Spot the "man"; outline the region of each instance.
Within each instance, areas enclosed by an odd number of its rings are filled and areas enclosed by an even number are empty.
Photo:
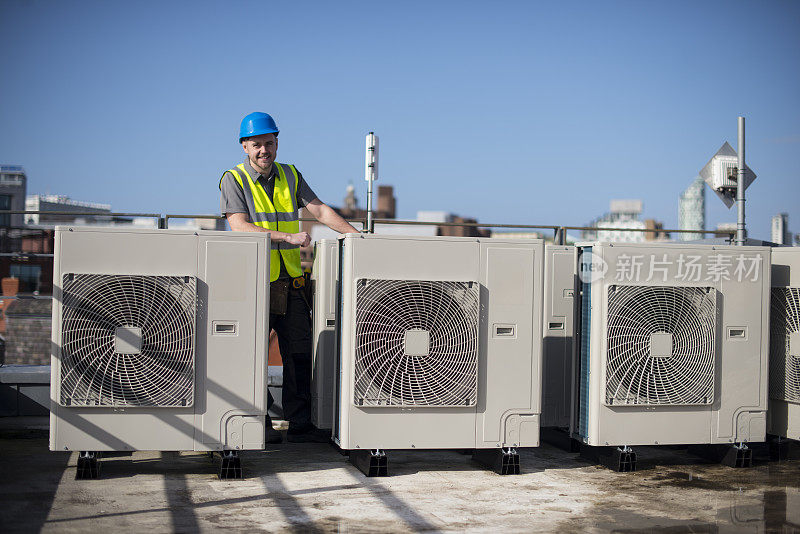
[[[241,122],[239,140],[246,155],[243,163],[225,172],[220,180],[220,208],[233,231],[268,232],[271,240],[270,305],[270,327],[276,331],[283,362],[283,389],[282,396],[285,419],[289,422],[287,439],[293,442],[326,441],[329,437],[315,429],[311,422],[311,327],[308,303],[304,294],[304,280],[300,265],[299,247],[307,246],[311,241],[308,233],[299,231],[299,209],[304,206],[319,221],[337,232],[346,233],[358,231],[318,198],[293,165],[275,162],[279,131],[273,118],[265,113],[257,112],[247,115]],[[280,443],[281,435],[272,428],[268,416],[267,421],[267,443]]]

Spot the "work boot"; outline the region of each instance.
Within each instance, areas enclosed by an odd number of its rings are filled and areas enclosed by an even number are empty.
[[[287,434],[287,441],[294,443],[328,443],[331,439],[331,431],[319,429],[315,427],[311,423],[299,424],[290,424]]]
[[[283,437],[280,431],[276,430],[272,425],[271,417],[267,414],[265,424],[265,444],[279,444],[283,442]]]

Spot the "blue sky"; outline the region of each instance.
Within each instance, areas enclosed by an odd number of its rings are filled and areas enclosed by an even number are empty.
[[[115,211],[214,213],[218,210],[217,181],[222,171],[239,162],[238,125],[242,116],[256,109],[274,114],[281,130],[278,160],[295,163],[324,202],[339,205],[350,180],[364,201],[364,134],[374,130],[381,138],[380,184],[394,184],[401,218],[413,218],[418,210],[444,210],[494,223],[582,225],[607,210],[610,198],[642,198],[646,215],[677,227],[677,197],[725,140],[736,146],[736,116],[747,118],[747,162],[760,178],[747,190],[750,236],[768,239],[771,215],[788,211],[792,230],[800,232],[800,1],[443,2],[254,2],[236,1],[154,2],[1,0],[0,9],[0,162],[25,166],[29,193],[64,194],[78,200],[111,203]],[[706,191],[709,226],[737,218],[710,191]]]

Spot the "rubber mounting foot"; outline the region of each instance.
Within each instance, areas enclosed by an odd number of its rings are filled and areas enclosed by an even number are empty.
[[[611,450],[609,454],[600,456],[601,462],[608,467],[618,472],[636,472],[637,456],[633,449],[616,447]]]
[[[98,479],[100,476],[99,453],[92,451],[81,451],[78,456],[76,473],[75,480]]]
[[[513,475],[520,474],[520,462],[519,455],[516,448],[497,448],[495,449],[476,449],[473,454],[473,460],[474,460],[501,475]]]
[[[631,448],[626,446],[620,447],[598,447],[582,445],[580,453],[584,458],[597,463],[617,472],[635,472],[637,467],[637,455]]]
[[[721,461],[722,464],[735,468],[750,468],[753,464],[753,450],[746,446],[740,447],[732,446],[727,448],[727,450]]]
[[[219,479],[224,480],[237,479],[241,479],[243,478],[240,458],[237,451],[227,450],[221,454],[220,470],[218,474]]]
[[[383,477],[388,476],[388,458],[384,450],[377,449],[367,450],[359,449],[349,450],[349,461],[363,473],[366,477]]]
[[[713,445],[693,445],[689,447],[688,452],[695,455],[710,461],[719,463],[734,468],[747,468],[752,467],[753,461],[753,450],[745,444],[739,445],[711,444]]]

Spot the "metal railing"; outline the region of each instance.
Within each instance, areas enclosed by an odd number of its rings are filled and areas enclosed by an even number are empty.
[[[389,224],[420,225],[449,226],[483,228],[506,228],[529,229],[541,229],[554,231],[553,237],[555,244],[566,245],[566,230],[594,231],[608,231],[637,232],[662,234],[673,233],[684,233],[705,235],[710,234],[727,237],[732,240],[736,233],[736,230],[683,230],[677,229],[643,228],[638,229],[632,228],[574,226],[538,225],[505,224],[472,222],[437,222],[415,221],[405,221],[393,219],[375,219],[374,223]]]
[[[602,227],[534,224],[517,224],[466,222],[440,222],[393,219],[374,219],[372,224],[410,225],[448,227],[466,227],[486,229],[499,228],[529,230],[550,230],[553,234],[554,241],[559,244],[565,244],[567,230],[586,231],[607,231],[636,232],[660,234],[671,234],[678,233],[704,235],[727,236],[732,240],[736,234],[736,230],[697,230],[646,228]],[[63,212],[16,210],[0,210],[0,215],[6,214],[43,215],[101,218],[105,219],[138,217],[143,218],[152,218],[157,220],[156,228],[165,229],[169,227],[169,221],[173,219],[194,219],[221,220],[225,218],[217,215],[191,214],[129,213],[118,213],[74,212],[69,211]],[[52,254],[17,252],[8,252],[2,251],[0,257],[12,255],[23,256],[52,256]],[[347,218],[348,222],[361,224],[362,228],[366,228],[368,223],[367,218]],[[300,222],[316,222],[314,218],[300,218]],[[35,227],[14,227],[15,230],[36,229]]]

